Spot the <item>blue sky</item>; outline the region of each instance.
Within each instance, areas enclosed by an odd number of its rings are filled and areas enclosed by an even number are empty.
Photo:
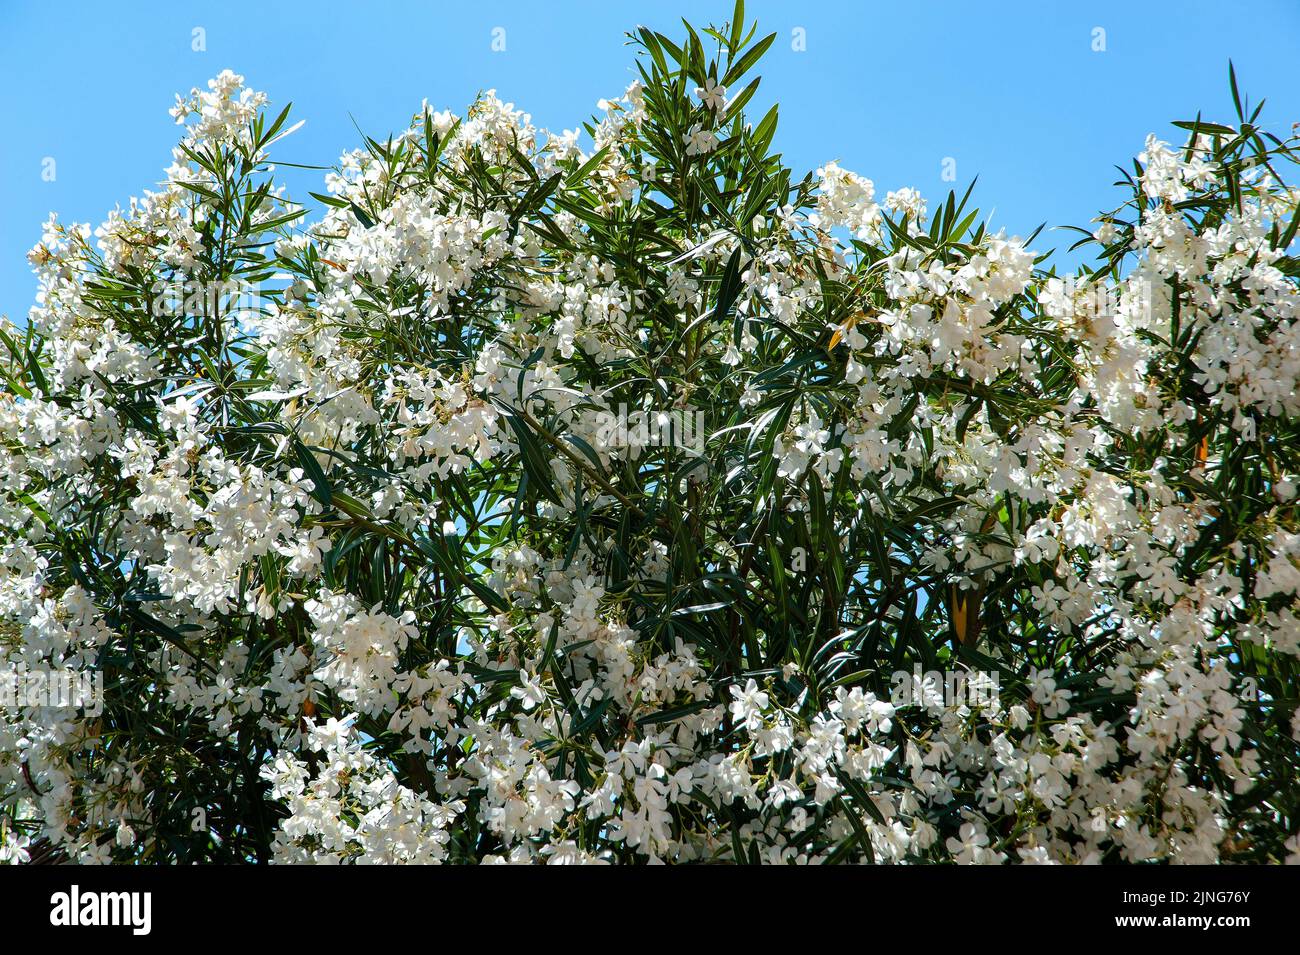
[[[0,1],[0,312],[22,322],[35,286],[25,258],[48,212],[97,225],[110,208],[158,181],[177,135],[167,111],[175,96],[231,67],[307,123],[274,154],[281,161],[327,164],[360,142],[352,121],[377,138],[404,125],[423,99],[460,113],[479,89],[494,88],[550,129],[576,128],[602,96],[618,95],[634,76],[623,34],[640,22],[675,36],[684,13],[696,24],[728,17],[732,2],[536,0],[465,3],[409,2],[70,2]],[[1267,96],[1266,126],[1283,136],[1299,118],[1300,3],[1260,0],[1239,8],[1227,3],[1039,2],[962,3],[951,0],[798,3],[750,0],[761,31],[779,35],[762,68],[763,85],[750,110],[782,103],[777,145],[800,172],[830,159],[873,179],[881,190],[910,185],[937,200],[952,186],[941,180],[944,157],[955,158],[959,190],[978,174],[976,200],[997,226],[1025,235],[1041,222],[1079,225],[1117,202],[1114,166],[1137,154],[1148,131],[1175,137],[1168,120],[1231,116],[1226,61],[1233,58],[1241,86],[1253,101]],[[294,197],[319,188],[319,173],[283,169]],[[1047,233],[1035,247],[1068,246],[1067,235]],[[194,28],[205,30],[206,51],[192,50]],[[496,27],[504,28],[505,51],[491,49]],[[55,181],[41,178],[47,157],[55,160]],[[1096,27],[1105,30],[1105,51],[1093,51]],[[792,49],[795,28],[802,28],[806,50]]]

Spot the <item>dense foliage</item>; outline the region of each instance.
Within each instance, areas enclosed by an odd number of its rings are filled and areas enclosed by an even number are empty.
[[[1182,148],[1150,138],[1121,183],[1128,200],[1082,235],[1095,267],[1061,277],[1021,239],[987,231],[964,195],[934,205],[907,188],[878,198],[871,182],[832,163],[798,180],[772,150],[778,111],[746,119],[764,50],[739,8],[731,24],[674,39],[639,29],[639,79],[580,131],[550,134],[488,92],[462,118],[424,106],[403,133],[344,155],[318,196],[319,221],[275,186],[270,147],[292,129],[230,71],[176,103],[184,133],[163,184],[95,229],[50,221],[32,257],[42,288],[28,322],[0,339],[0,664],[10,671],[92,670],[103,676],[102,712],[0,703],[0,855],[21,861],[37,847],[87,861],[1027,862],[1298,861],[1300,586],[1300,263],[1290,254],[1300,194],[1280,176],[1297,158],[1240,99],[1234,125],[1188,120]],[[984,695],[945,692],[954,672]]]

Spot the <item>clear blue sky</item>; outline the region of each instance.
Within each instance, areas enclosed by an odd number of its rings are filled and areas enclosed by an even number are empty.
[[[175,95],[230,67],[281,105],[290,102],[306,126],[280,145],[275,159],[326,165],[360,142],[350,119],[376,138],[403,126],[422,100],[461,112],[478,90],[490,88],[530,112],[538,126],[576,128],[602,96],[618,95],[634,76],[623,34],[640,22],[675,36],[683,13],[696,24],[728,17],[731,1],[496,0],[492,2],[183,2],[63,2],[0,0],[0,312],[23,321],[35,286],[25,258],[50,210],[66,221],[100,222],[106,211],[159,180],[177,133],[167,112]],[[831,158],[873,179],[881,190],[910,184],[936,200],[950,188],[941,178],[943,157],[954,157],[959,187],[978,174],[977,201],[998,225],[1025,235],[1041,222],[1081,225],[1116,201],[1114,165],[1138,153],[1148,130],[1172,138],[1171,119],[1230,117],[1226,61],[1233,58],[1241,86],[1253,100],[1268,97],[1264,120],[1281,136],[1300,118],[1300,2],[1260,0],[1242,6],[1221,2],[970,3],[942,0],[781,2],[750,0],[762,31],[780,34],[761,71],[765,81],[751,109],[782,103],[777,145],[800,172]],[[320,173],[283,170],[296,198],[319,186]],[[1037,240],[1037,248],[1069,245],[1059,232]],[[206,30],[206,52],[191,50],[194,27]],[[492,52],[493,28],[505,28],[506,50]],[[55,182],[41,179],[46,156],[57,161]],[[792,50],[792,30],[805,30],[806,51]],[[1105,29],[1105,52],[1092,51],[1095,27]]]

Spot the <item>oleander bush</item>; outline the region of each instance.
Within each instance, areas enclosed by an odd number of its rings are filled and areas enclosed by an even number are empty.
[[[102,698],[64,707],[0,698],[0,858],[132,862],[1299,862],[1300,308],[1295,140],[1272,137],[1233,83],[1234,122],[1184,121],[1180,147],[1151,138],[1119,182],[1124,203],[1078,232],[1088,266],[1062,274],[1026,240],[987,230],[967,193],[929,201],[907,188],[878,197],[871,181],[831,163],[800,179],[773,149],[778,110],[746,115],[766,48],[739,8],[728,25],[672,37],[637,29],[639,80],[576,132],[549,133],[489,92],[460,116],[423,106],[405,131],[345,154],[306,206],[277,186],[271,158],[291,120],[229,71],[176,102],[182,134],[163,184],[95,228],[50,220],[31,258],[41,290],[28,319],[0,335],[0,657],[12,687],[40,672],[94,673]]]

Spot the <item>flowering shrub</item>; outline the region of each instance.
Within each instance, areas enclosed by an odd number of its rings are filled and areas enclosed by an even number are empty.
[[[98,712],[0,698],[0,859],[54,852],[85,861],[553,862],[1297,862],[1300,533],[1300,264],[1292,254],[1300,193],[1282,181],[1296,145],[1268,135],[1240,99],[1234,126],[1191,121],[1178,149],[1150,137],[1124,184],[1131,197],[1084,237],[1095,266],[1060,276],[1024,240],[986,231],[965,195],[930,204],[909,188],[878,197],[871,181],[831,163],[798,180],[771,149],[778,112],[745,118],[765,48],[738,10],[731,24],[675,40],[640,28],[640,78],[578,133],[548,133],[489,91],[462,118],[424,106],[403,133],[346,154],[325,182],[318,222],[275,185],[270,155],[288,120],[228,71],[175,105],[184,132],[162,185],[92,230],[50,220],[31,256],[41,289],[27,325],[0,336],[0,660],[11,678],[46,668],[102,674]],[[928,672],[969,675],[979,699],[942,692]],[[687,441],[673,431],[689,415],[704,431]]]

